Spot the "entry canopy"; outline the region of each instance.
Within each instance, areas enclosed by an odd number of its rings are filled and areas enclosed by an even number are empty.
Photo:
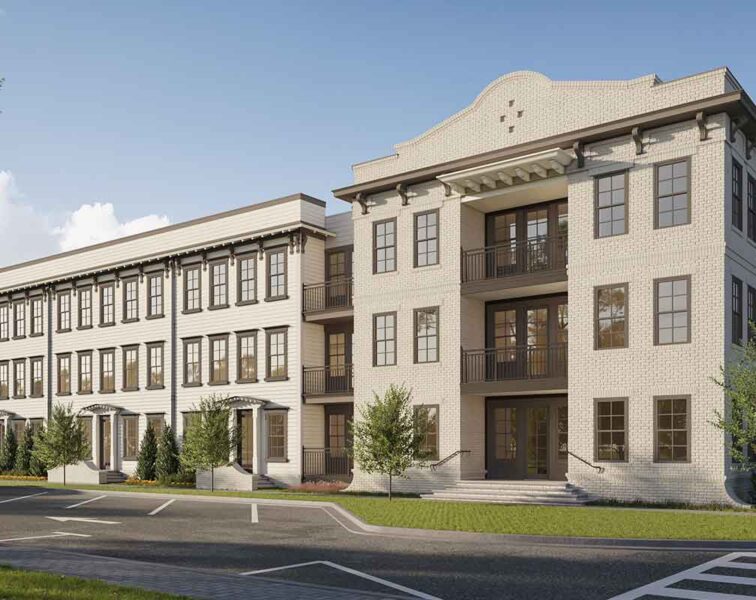
[[[86,412],[96,414],[100,414],[110,413],[119,414],[124,410],[120,407],[108,404],[99,403],[97,404],[93,404],[83,408],[78,412]]]

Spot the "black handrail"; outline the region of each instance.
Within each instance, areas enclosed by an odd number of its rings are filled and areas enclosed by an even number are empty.
[[[567,343],[546,345],[522,345],[499,348],[490,348],[475,350],[462,350],[462,383],[476,383],[528,379],[538,379],[567,376]]]
[[[320,283],[303,285],[303,311],[305,314],[322,311],[336,309],[345,309],[352,308],[352,278],[340,278],[329,281]]]
[[[340,394],[349,394],[353,393],[353,368],[351,364],[336,366],[308,367],[303,367],[303,384],[304,394],[309,395]]]
[[[462,283],[480,281],[553,270],[564,269],[567,264],[567,234],[560,235],[539,237],[533,239],[503,243],[465,251],[462,252]]]
[[[601,474],[605,471],[604,467],[595,465],[582,458],[574,453],[568,449],[567,453],[586,465],[597,470],[598,473]]]
[[[434,471],[439,467],[445,464],[457,456],[463,454],[472,452],[469,450],[458,450],[441,460],[435,463],[429,464],[429,468]]]

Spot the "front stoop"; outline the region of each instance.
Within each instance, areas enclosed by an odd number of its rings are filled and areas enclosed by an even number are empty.
[[[105,478],[105,483],[110,484],[119,483],[123,483],[127,478],[125,474],[119,471],[110,470],[106,472]]]
[[[423,499],[436,500],[508,504],[524,504],[569,506],[582,505],[597,498],[581,489],[566,482],[533,480],[510,481],[492,480],[461,480],[452,486],[438,490],[428,494],[421,494]]]

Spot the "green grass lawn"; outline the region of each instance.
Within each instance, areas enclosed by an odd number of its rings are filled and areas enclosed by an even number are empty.
[[[724,511],[716,512],[600,507],[565,507],[522,505],[503,505],[455,502],[429,501],[413,498],[396,498],[390,502],[386,497],[346,494],[342,493],[325,495],[296,493],[283,491],[237,492],[213,492],[190,489],[151,487],[140,487],[114,484],[106,486],[70,486],[79,489],[90,489],[105,493],[109,490],[119,491],[296,500],[336,502],[369,524],[397,527],[507,534],[650,539],[724,540],[756,540],[756,511]],[[29,483],[4,481],[0,485],[29,485]],[[63,487],[55,484],[44,484],[45,487]]]
[[[146,591],[103,583],[98,581],[16,569],[0,565],[0,597],[4,600],[90,600],[94,598],[102,599],[133,600],[175,600],[186,597]]]

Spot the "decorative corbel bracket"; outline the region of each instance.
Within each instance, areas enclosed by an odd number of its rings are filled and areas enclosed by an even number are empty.
[[[754,143],[747,139],[746,138],[745,151],[745,155],[747,160],[751,160],[751,159],[753,155]]]
[[[708,137],[707,120],[706,116],[702,110],[696,114],[696,123],[698,127],[699,131],[699,137],[700,141],[705,141]]]
[[[143,283],[144,279],[144,273],[143,268],[140,264],[139,271],[139,279],[140,283]]]
[[[236,255],[235,254],[235,250],[232,246],[229,251],[230,255],[230,266],[234,267]]]
[[[631,130],[631,135],[635,144],[636,150],[636,155],[640,155],[644,153],[643,142],[643,131],[637,126]]]
[[[297,246],[297,241],[294,233],[290,233],[289,236],[289,251],[290,255],[293,255],[295,251],[295,247]]]
[[[355,197],[355,201],[359,203],[361,207],[361,215],[367,215],[369,211],[368,210],[368,204],[363,192],[358,192]]]
[[[452,190],[451,185],[445,182],[441,182],[443,186],[444,190],[444,194],[446,198],[447,197],[451,196],[452,192]]]
[[[307,232],[305,231],[300,231],[299,250],[300,253],[304,254],[305,250],[305,248],[308,238]]]
[[[735,143],[737,138],[736,137],[737,132],[747,123],[747,118],[743,117],[738,117],[734,118],[730,117],[730,132],[729,139],[730,143]]]
[[[406,185],[400,182],[396,187],[396,191],[399,195],[402,200],[401,206],[409,206],[409,198]]]
[[[575,141],[572,147],[573,151],[575,154],[577,162],[577,168],[584,168],[585,164],[584,146],[581,141]]]
[[[208,260],[207,259],[207,254],[203,252],[201,256],[202,262],[202,269],[203,271],[207,271]]]

